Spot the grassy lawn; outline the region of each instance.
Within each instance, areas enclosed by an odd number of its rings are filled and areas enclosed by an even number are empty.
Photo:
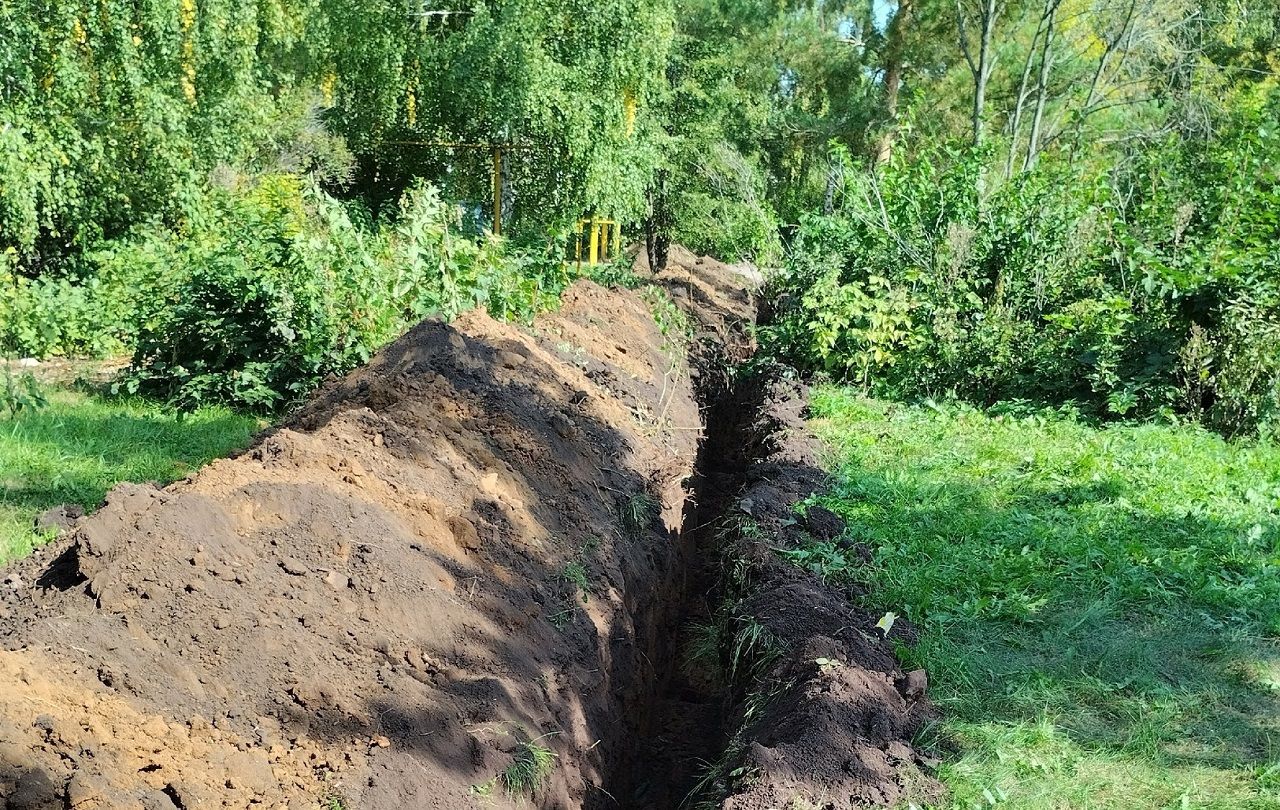
[[[828,504],[848,518],[852,536],[873,550],[872,566],[847,565],[834,549],[815,549],[808,559],[830,576],[853,578],[869,586],[874,607],[908,616],[921,631],[918,643],[902,652],[908,663],[929,669],[931,694],[945,714],[926,742],[937,746],[954,808],[1280,808],[1280,446],[1229,443],[1200,429],[1152,425],[1094,428],[1059,416],[992,416],[959,407],[908,406],[867,400],[845,390],[825,387],[814,395],[815,428],[829,442],[836,485]]]
[[[213,459],[246,445],[258,427],[258,420],[223,409],[207,408],[181,419],[161,405],[143,400],[106,398],[65,389],[49,390],[50,405],[42,410],[22,412],[15,417],[0,413],[0,564],[28,553],[45,539],[33,532],[33,518],[45,510],[64,503],[78,503],[88,508],[97,507],[107,490],[120,481],[174,481]]]

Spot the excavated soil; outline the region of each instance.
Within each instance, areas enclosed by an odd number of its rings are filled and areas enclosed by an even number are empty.
[[[893,800],[917,759],[906,744],[926,707],[849,598],[781,562],[767,545],[707,530],[735,508],[776,515],[779,538],[791,531],[791,504],[821,481],[803,464],[804,486],[782,485],[763,465],[784,463],[754,418],[765,400],[744,398],[731,368],[748,355],[753,306],[741,271],[677,251],[660,281],[693,317],[700,335],[690,348],[659,331],[642,296],[581,281],[566,293],[561,309],[522,329],[472,313],[452,325],[424,322],[360,370],[320,391],[309,405],[246,451],[167,488],[123,484],[58,542],[0,574],[0,808],[407,807],[674,808],[699,769],[653,752],[675,732],[702,756],[743,761],[716,801],[731,809],[781,807],[802,798],[830,808]],[[761,713],[743,714],[751,684],[722,688],[681,674],[681,631],[727,590],[719,576],[729,550],[750,561],[754,579],[740,600],[788,646],[770,676],[785,685]],[[537,788],[509,790],[508,781],[543,748],[553,755]],[[814,670],[819,657],[848,663]]]
[[[827,487],[825,474],[816,467],[820,448],[804,426],[807,389],[779,374],[779,368],[767,366],[743,377],[730,401],[760,404],[733,410],[751,421],[732,433],[750,437],[732,464],[746,471],[720,522],[721,577],[716,592],[722,617],[748,660],[737,665],[745,674],[731,691],[717,799],[723,810],[826,809],[932,803],[943,797],[942,787],[931,774],[937,763],[910,744],[936,712],[924,695],[928,677],[923,670],[904,672],[893,654],[893,641],[913,642],[915,631],[905,619],[895,621],[888,637],[877,625],[882,615],[865,609],[856,590],[831,583],[785,560],[778,551],[833,541],[855,556],[866,552],[843,541],[844,523],[839,517],[809,500]],[[734,650],[726,650],[723,663],[727,667]],[[722,458],[735,459],[727,448]]]

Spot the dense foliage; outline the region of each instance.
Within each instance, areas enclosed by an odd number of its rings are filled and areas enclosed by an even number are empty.
[[[973,41],[959,60],[931,36],[910,44],[928,62],[902,81],[910,106],[873,143],[832,142],[829,154],[836,186],[825,212],[811,205],[800,214],[776,288],[780,313],[773,333],[776,349],[805,365],[883,393],[911,396],[958,396],[988,404],[1013,399],[1073,403],[1102,415],[1178,414],[1203,419],[1228,433],[1254,429],[1280,413],[1280,208],[1280,90],[1274,9],[1249,7],[1239,19],[1215,7],[1048,3],[984,3],[1004,63],[992,59],[987,86],[967,85]],[[915,4],[916,35],[956,23],[930,4]],[[975,93],[985,93],[985,113],[969,114]]]
[[[497,317],[524,318],[556,301],[567,279],[558,263],[507,257],[501,240],[475,241],[459,234],[456,210],[442,202],[433,187],[425,186],[407,191],[394,222],[375,229],[356,225],[344,205],[289,174],[264,178],[246,192],[215,194],[200,218],[169,246],[166,295],[147,302],[129,383],[131,389],[156,392],[184,407],[214,401],[266,409],[299,401],[326,375],[344,372],[368,360],[373,352],[428,315],[451,317],[477,306],[487,306]]]
[[[575,220],[592,212],[633,222],[644,214],[645,192],[658,156],[652,104],[662,80],[673,15],[664,3],[501,2],[440,9],[391,1],[248,4],[166,0],[145,4],[0,4],[0,353],[9,356],[134,354],[130,388],[161,394],[184,407],[213,400],[261,408],[294,402],[326,374],[347,370],[419,318],[485,304],[499,317],[524,317],[553,301],[565,277],[558,263]],[[503,240],[490,235],[494,146],[502,146]]]
[[[990,0],[805,3],[500,0],[463,5],[374,0],[237,4],[187,1],[42,5],[25,0],[0,5],[0,348],[12,356],[136,354],[136,383],[189,403],[206,397],[259,405],[289,403],[321,375],[350,366],[417,316],[484,301],[501,313],[539,305],[578,218],[593,213],[621,219],[660,265],[669,243],[776,267],[774,349],[799,363],[886,394],[1072,402],[1102,415],[1184,414],[1233,433],[1265,424],[1280,405],[1277,177],[1280,11],[1264,0],[1150,3],[1128,0]],[[496,156],[505,243],[489,237]],[[403,230],[427,222],[433,246]],[[220,346],[218,357],[195,357],[200,345]]]
[[[1165,410],[1204,418],[1229,432],[1251,428],[1280,410],[1280,168],[1273,159],[1280,149],[1280,95],[1270,86],[1232,112],[1211,144],[1169,138],[1131,155],[1125,165],[1101,168],[1053,160],[978,194],[988,151],[944,146],[895,161],[872,174],[849,168],[836,212],[804,218],[779,285],[794,295],[775,334],[799,360],[881,391],[936,397],[958,395],[985,403],[1022,398],[1053,402],[1073,401],[1111,415],[1144,414]]]

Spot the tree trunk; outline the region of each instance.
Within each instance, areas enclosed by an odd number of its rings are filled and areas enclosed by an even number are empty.
[[[671,239],[671,219],[667,185],[667,171],[659,170],[648,193],[649,201],[649,216],[646,221],[646,250],[651,272],[657,273],[666,269]]]
[[[994,68],[995,56],[992,46],[994,30],[1004,7],[999,0],[982,0],[979,16],[980,27],[978,56],[975,61],[969,41],[963,0],[956,0],[956,9],[961,48],[973,76],[975,86],[972,116],[973,143],[980,146],[984,140],[984,122],[985,99],[990,78]]]
[[[1004,174],[1006,180],[1011,178],[1018,150],[1017,146],[1025,104],[1029,95],[1028,86],[1037,48],[1044,26],[1044,20],[1043,15],[1032,40],[1028,48],[1022,71],[1015,102],[1014,110],[1010,124],[1010,139]]]
[[[877,166],[887,163],[891,158],[897,131],[897,117],[900,91],[905,66],[904,61],[904,41],[913,10],[913,0],[900,0],[898,9],[888,27],[884,82],[885,96],[885,111],[887,126],[877,145],[874,161]]]
[[[1038,159],[1043,118],[1048,95],[1048,81],[1054,55],[1052,48],[1056,12],[1061,0],[1046,0],[1046,23],[1045,34],[1042,46],[1037,85],[1037,98],[1028,143],[1028,149],[1024,165],[1024,171],[1028,171],[1034,167]]]

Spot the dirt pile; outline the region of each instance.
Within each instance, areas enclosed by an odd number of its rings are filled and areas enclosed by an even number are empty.
[[[731,428],[748,458],[728,456],[727,461],[743,469],[742,486],[725,512],[718,534],[722,559],[716,616],[729,643],[721,664],[734,675],[723,754],[712,773],[725,810],[768,810],[772,808],[847,808],[932,802],[943,796],[940,784],[930,775],[937,763],[912,748],[911,741],[936,713],[924,695],[928,681],[925,671],[903,672],[893,653],[892,640],[911,640],[914,630],[900,618],[886,634],[878,625],[883,616],[864,608],[855,589],[830,582],[782,557],[779,551],[810,548],[816,543],[834,543],[853,556],[861,551],[843,539],[843,520],[810,500],[827,486],[825,474],[816,467],[820,448],[805,428],[806,388],[783,377],[781,369],[765,366],[743,377],[733,397],[751,422],[744,428]]]
[[[803,797],[833,808],[894,799],[916,758],[905,743],[924,710],[865,615],[842,594],[780,560],[769,546],[800,541],[791,506],[821,484],[820,474],[777,437],[803,432],[795,423],[779,431],[779,399],[742,383],[755,308],[743,270],[675,251],[672,266],[656,279],[697,328],[689,343],[651,296],[579,282],[566,293],[561,309],[522,329],[473,313],[452,325],[424,322],[360,370],[324,389],[288,423],[263,435],[251,449],[165,489],[127,484],[57,543],[0,575],[0,808],[411,808],[673,808],[702,780],[701,797],[726,808],[783,807]],[[726,640],[753,622],[778,643],[743,678],[691,677],[685,642],[692,622],[713,619],[727,603],[736,608]],[[694,759],[718,762],[708,774]]]
[[[596,807],[611,803],[601,787],[624,759],[628,732],[643,725],[657,670],[665,667],[685,558],[677,530],[701,426],[684,357],[660,334],[643,299],[581,282],[568,293],[562,308],[527,331],[472,314],[453,326],[425,322],[244,453],[165,490],[124,485],[64,542],[10,570],[1,603],[0,793],[11,807],[310,807],[331,797],[361,807],[516,806],[522,797],[506,795],[512,764],[533,764],[539,807]]]

